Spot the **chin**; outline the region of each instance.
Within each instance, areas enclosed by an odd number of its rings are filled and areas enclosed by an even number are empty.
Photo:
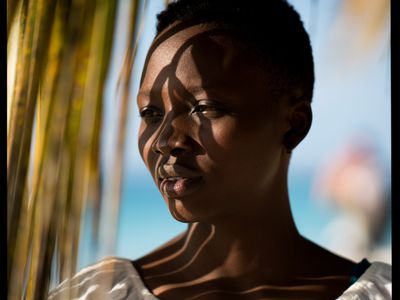
[[[202,213],[201,213],[199,209],[192,208],[186,207],[188,206],[184,204],[184,202],[178,199],[168,199],[167,201],[169,210],[174,219],[175,219],[180,222],[185,223],[192,223],[204,221],[210,217],[208,214]]]

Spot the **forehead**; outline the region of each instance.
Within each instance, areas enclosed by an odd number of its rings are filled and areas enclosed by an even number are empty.
[[[174,88],[171,83],[176,83],[180,86],[190,91],[199,87],[206,88],[216,88],[227,97],[233,96],[238,99],[259,97],[264,97],[268,91],[268,71],[257,62],[248,52],[246,46],[237,39],[230,30],[207,24],[199,24],[176,32],[164,39],[165,31],[155,39],[150,49],[142,74],[143,78],[139,95],[144,95],[148,93],[161,91],[167,85]]]
[[[155,81],[157,76],[168,66],[171,72],[179,73],[182,69],[191,70],[196,69],[196,65],[200,65],[204,67],[221,58],[225,67],[229,67],[230,60],[238,56],[237,47],[234,46],[235,42],[228,33],[217,29],[213,26],[204,24],[199,24],[194,26],[186,28],[177,32],[166,38],[162,34],[155,39],[148,54],[147,63],[144,67],[143,72],[143,82],[151,86]],[[214,70],[204,70],[202,71],[216,71]]]

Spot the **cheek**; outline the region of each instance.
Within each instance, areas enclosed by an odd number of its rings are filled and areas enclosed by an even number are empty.
[[[224,172],[225,176],[237,174],[238,170],[244,173],[250,172],[258,176],[265,175],[274,168],[280,156],[280,139],[276,129],[272,124],[267,124],[264,120],[262,127],[250,121],[245,122],[234,118],[227,118],[224,120],[216,121],[210,126],[209,130],[201,130],[202,135],[202,143],[207,151],[207,154],[218,168],[219,172]]]
[[[155,153],[151,150],[154,138],[155,138],[155,131],[150,127],[152,126],[147,126],[146,124],[142,123],[140,126],[139,131],[138,146],[141,157],[147,167],[152,174],[153,175],[154,168],[156,161],[156,157]]]
[[[201,127],[200,134],[201,141],[207,151],[209,156],[218,158],[218,162],[225,157],[228,157],[232,155],[238,155],[241,153],[246,152],[249,156],[250,154],[248,150],[259,145],[261,136],[265,134],[265,129],[256,127],[246,123],[233,117],[227,117],[225,118],[215,120],[206,125],[203,123]]]
[[[206,150],[207,154],[211,159],[213,161],[217,163],[221,163],[226,155],[226,154],[230,152],[234,146],[238,133],[237,122],[232,118],[228,117],[224,117],[224,118],[212,120],[205,120],[201,123],[198,131],[199,133],[198,139],[203,148]]]

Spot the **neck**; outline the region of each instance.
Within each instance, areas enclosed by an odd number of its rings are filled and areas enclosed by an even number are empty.
[[[276,181],[271,190],[252,194],[252,198],[245,202],[249,204],[225,215],[219,215],[212,219],[207,219],[191,224],[184,236],[170,247],[164,247],[146,259],[149,263],[142,263],[142,269],[148,272],[150,278],[161,278],[186,273],[191,278],[198,278],[210,280],[217,278],[228,278],[237,279],[250,278],[249,274],[266,277],[269,273],[272,279],[291,272],[287,271],[293,269],[293,264],[298,256],[295,252],[299,250],[304,244],[304,240],[298,233],[291,213],[289,199],[286,185],[285,176],[278,176],[281,181]]]
[[[250,211],[245,214],[241,213],[239,217],[234,215],[219,219],[209,223],[194,223],[189,227],[193,232],[190,243],[197,245],[199,244],[197,237],[203,239],[203,244],[201,256],[205,258],[209,261],[214,260],[213,266],[217,266],[216,271],[219,276],[234,277],[250,273],[254,273],[254,269],[273,270],[281,269],[287,263],[289,263],[288,254],[293,249],[301,243],[302,239],[297,230],[290,212],[288,199],[279,199],[280,206],[273,209],[265,207],[262,208],[258,207],[257,211]],[[188,256],[194,255],[188,247]],[[198,247],[196,247],[193,251],[198,251]]]

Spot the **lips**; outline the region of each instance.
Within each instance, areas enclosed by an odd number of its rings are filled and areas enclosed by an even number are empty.
[[[159,188],[162,193],[169,198],[174,197],[182,197],[187,196],[195,192],[201,185],[203,181],[203,177],[200,172],[196,171],[191,168],[182,165],[174,164],[167,164],[159,167],[157,172]]]

